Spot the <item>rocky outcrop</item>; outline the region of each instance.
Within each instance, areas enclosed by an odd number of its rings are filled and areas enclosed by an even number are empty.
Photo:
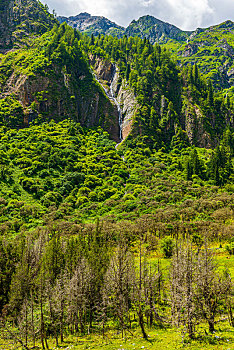
[[[207,131],[205,128],[204,123],[204,118],[198,106],[194,106],[190,104],[188,104],[184,111],[185,117],[185,130],[188,136],[191,145],[195,145],[200,147],[211,148],[214,146],[214,140],[212,140],[211,136]]]
[[[201,73],[211,80],[216,90],[226,89],[232,87],[234,83],[233,77],[234,45],[233,37],[234,29],[234,22],[230,21],[227,21],[221,24],[204,29],[198,29],[192,33],[185,43],[179,48],[177,54],[179,63],[184,65],[197,63]]]
[[[135,113],[139,107],[135,96],[134,93],[125,80],[124,80],[121,85],[117,96],[117,99],[121,107],[122,111],[122,136],[123,140],[129,135],[131,131]]]
[[[40,35],[48,30],[52,29],[53,25],[57,22],[55,18],[47,12],[42,4],[36,0],[2,0],[0,6],[0,52],[4,53],[14,47],[19,47],[23,46],[27,42],[27,38],[31,35]]]
[[[127,83],[125,79],[119,84],[119,75],[118,68],[113,65],[110,61],[97,58],[96,59],[92,56],[90,56],[90,61],[93,67],[98,80],[109,94],[111,89],[121,109],[121,122],[122,138],[123,140],[127,138],[131,131],[135,113],[139,107],[136,97],[131,87]],[[117,108],[112,98],[111,100],[114,107]]]
[[[39,75],[31,76],[20,74],[14,71],[2,88],[0,98],[4,99],[8,96],[15,96],[18,101],[22,104],[24,111],[24,127],[28,126],[29,123],[38,118],[42,121],[46,121],[52,119],[59,121],[67,118],[71,118],[85,127],[102,126],[104,130],[108,131],[111,137],[117,142],[119,142],[118,115],[113,105],[106,97],[102,90],[94,84],[90,84],[90,76],[86,76],[82,74],[78,77],[74,75],[68,74],[54,66],[51,70],[52,74],[49,72],[44,76]],[[84,93],[84,87],[89,90]]]
[[[181,57],[189,57],[197,53],[198,49],[198,46],[195,44],[190,44],[190,43],[186,45],[183,51],[179,51],[178,54],[181,55],[183,56]]]
[[[147,38],[151,43],[160,42],[164,43],[171,39],[181,42],[186,40],[191,33],[191,32],[182,31],[182,30],[171,24],[161,21],[154,17],[149,15],[141,17],[137,20],[132,21],[127,28],[122,27],[104,17],[98,16],[92,16],[87,13],[81,13],[77,16],[65,17],[58,17],[59,22],[61,23],[65,22],[69,25],[76,29],[89,35],[93,34],[94,36],[98,36],[100,34],[109,35],[113,35],[119,37],[123,37],[124,35],[131,36],[138,36],[142,38]]]
[[[85,12],[76,16],[72,16],[68,17],[60,16],[58,17],[58,21],[61,23],[65,22],[69,25],[78,30],[82,32],[86,32],[88,34],[92,34],[96,36],[100,34],[109,35],[113,35],[113,34],[118,37],[122,37],[124,32],[124,28],[102,16],[92,16]]]
[[[133,20],[126,29],[125,34],[128,36],[138,36],[142,38],[146,38],[153,44],[157,42],[160,43],[164,43],[171,39],[175,40],[179,42],[185,41],[189,37],[190,32],[185,32],[173,25],[162,21],[152,16],[147,15],[140,17],[137,21]]]
[[[109,60],[104,60],[98,57],[96,58],[92,55],[89,56],[89,61],[95,72],[99,80],[101,80],[105,81],[110,85],[113,75],[114,71],[114,67]]]

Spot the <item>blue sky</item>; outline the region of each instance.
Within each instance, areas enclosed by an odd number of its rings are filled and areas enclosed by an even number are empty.
[[[121,25],[126,26],[134,19],[138,19],[140,16],[148,14],[175,25],[184,30],[193,30],[199,27],[207,27],[214,24],[217,24],[229,19],[234,21],[234,0],[40,0],[48,5],[51,11],[54,9],[58,15],[70,16],[79,14],[81,12],[87,12],[93,15],[99,15],[104,16],[112,20]]]

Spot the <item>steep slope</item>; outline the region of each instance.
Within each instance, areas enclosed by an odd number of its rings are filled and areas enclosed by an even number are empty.
[[[165,47],[174,54],[179,65],[185,66],[196,63],[202,73],[207,79],[211,79],[216,90],[228,89],[228,91],[224,91],[224,96],[228,93],[230,97],[234,97],[234,68],[233,63],[234,41],[234,23],[231,21],[227,21],[218,25],[207,28],[199,28],[192,32],[183,31],[171,24],[163,22],[152,16],[142,16],[137,20],[133,20],[127,28],[120,27],[114,23],[103,17],[93,16],[86,13],[82,13],[77,16],[71,17],[59,17],[59,22],[66,22],[73,27],[91,36],[91,34],[97,36],[100,34],[116,36],[120,38],[124,36],[145,38],[149,40],[151,44],[158,43]]]
[[[234,58],[234,23],[231,21],[227,21],[222,24],[203,29],[199,29],[190,35],[189,39],[184,43],[175,45],[175,42],[168,42],[165,46],[174,53],[180,65],[187,65],[196,63],[202,73],[207,79],[211,79],[217,89],[229,88],[234,86],[234,66],[233,62]]]
[[[40,35],[48,30],[52,29],[53,25],[57,23],[56,19],[48,12],[46,7],[36,0],[0,0],[0,52],[5,52],[10,49],[14,47],[20,47],[25,44],[29,40],[31,36]]]
[[[58,21],[61,23],[65,22],[69,25],[76,29],[89,35],[94,34],[92,35],[98,36],[99,34],[110,35],[116,36],[119,37],[123,36],[124,32],[124,28],[111,21],[104,17],[100,16],[91,16],[90,14],[86,13],[80,13],[80,14],[76,16],[66,17],[61,17],[63,16],[58,17]]]
[[[94,79],[89,69],[88,64],[81,51],[78,32],[64,24],[60,28],[55,27],[51,32],[46,33],[41,37],[34,41],[32,46],[28,48],[18,49],[0,56],[1,65],[0,70],[1,97],[0,104],[0,116],[2,124],[12,127],[25,127],[31,122],[40,122],[52,119],[58,121],[67,118],[71,118],[80,123],[84,126],[89,127],[101,125],[104,129],[108,131],[113,139],[119,141],[118,111],[115,106],[110,102],[101,88]]]
[[[215,147],[227,126],[233,127],[233,108],[224,98],[214,96],[212,86],[201,78],[196,66],[183,70],[179,69],[171,59],[169,54],[158,45],[153,45],[147,40],[138,37],[139,31],[147,32],[145,28],[155,26],[154,40],[166,40],[164,34],[176,41],[184,40],[188,34],[171,25],[166,24],[149,16],[144,16],[137,22],[135,37],[124,36],[121,40],[111,36],[91,38],[80,34],[65,23],[40,37],[35,39],[40,27],[40,19],[36,26],[31,26],[30,38],[32,44],[23,37],[22,42],[23,47],[0,56],[1,111],[0,115],[2,123],[13,128],[27,126],[31,122],[39,122],[54,119],[58,121],[67,118],[71,118],[87,127],[100,126],[107,130],[115,141],[119,142],[119,121],[122,126],[123,138],[128,140],[132,145],[142,138],[151,148],[172,147],[176,144],[183,146],[191,144],[202,147]],[[20,26],[30,23],[31,15],[26,14],[24,5],[31,3],[32,7],[34,2],[18,3],[20,12],[24,13],[25,21],[22,20]],[[88,65],[88,57],[104,89],[102,89],[93,76]],[[42,6],[36,0],[34,13]],[[203,33],[195,33],[191,40]],[[118,109],[120,105],[122,110],[121,117]],[[89,15],[83,14],[84,21]],[[111,99],[107,89],[111,90]],[[46,8],[42,7],[46,14]],[[83,23],[83,29],[87,24]]]
[[[175,40],[177,42],[182,42],[186,40],[191,32],[186,32],[181,30],[175,26],[171,24],[162,21],[152,16],[147,15],[140,17],[137,21],[133,20],[126,29],[125,34],[128,36],[136,36],[148,39],[152,43],[164,43],[171,39]]]
[[[123,135],[127,145],[132,147],[142,140],[153,148],[168,147],[184,147],[189,144],[201,147],[212,148],[218,144],[220,138],[227,127],[233,127],[233,107],[228,100],[214,94],[212,84],[204,80],[200,75],[197,66],[181,69],[170,59],[170,55],[158,45],[153,45],[137,37],[119,39],[110,37],[95,38],[94,45],[89,38],[91,44],[88,48],[92,64],[98,76],[108,88],[112,87],[116,97],[122,108],[122,121]]]
[[[133,20],[127,28],[122,27],[104,17],[98,16],[92,16],[87,13],[81,13],[77,16],[65,17],[59,16],[57,20],[61,23],[65,22],[69,25],[76,29],[89,35],[93,34],[94,36],[98,36],[99,34],[110,35],[115,36],[119,38],[125,35],[130,36],[137,36],[143,38],[147,38],[151,43],[160,42],[164,43],[171,39],[177,42],[182,42],[186,40],[189,36],[190,32],[186,32],[181,30],[175,26],[165,22],[161,21],[154,17],[149,15],[140,17],[138,20]]]

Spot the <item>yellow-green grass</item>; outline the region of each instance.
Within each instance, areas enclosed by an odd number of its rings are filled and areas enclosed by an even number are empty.
[[[48,342],[50,349],[83,350],[91,349],[98,350],[167,350],[183,349],[192,350],[230,350],[234,349],[234,330],[225,322],[216,326],[217,330],[213,335],[206,335],[204,328],[200,328],[199,332],[201,336],[196,339],[189,342],[187,338],[183,339],[181,329],[170,328],[166,329],[153,329],[148,331],[149,337],[149,342],[143,339],[139,330],[133,332],[131,336],[129,332],[123,340],[120,334],[108,332],[104,339],[102,335],[92,335],[84,337],[68,336],[65,340],[63,344],[59,344],[59,347],[56,347],[55,342],[50,340]],[[10,341],[4,341],[0,338],[0,350],[24,350],[19,345]],[[37,342],[38,350],[42,349],[41,344]]]

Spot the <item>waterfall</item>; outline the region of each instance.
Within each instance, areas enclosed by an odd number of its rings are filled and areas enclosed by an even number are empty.
[[[113,89],[114,79],[116,72],[116,68],[114,65],[114,69],[113,74],[111,79],[110,90],[108,91],[102,84],[95,73],[93,73],[93,74],[95,78],[99,83],[102,87],[104,89],[105,93],[110,100],[113,101],[117,108],[118,112],[119,130],[120,130],[119,137],[121,143],[122,141],[122,112],[120,104],[118,102]],[[116,148],[119,144],[119,143],[116,146]]]

